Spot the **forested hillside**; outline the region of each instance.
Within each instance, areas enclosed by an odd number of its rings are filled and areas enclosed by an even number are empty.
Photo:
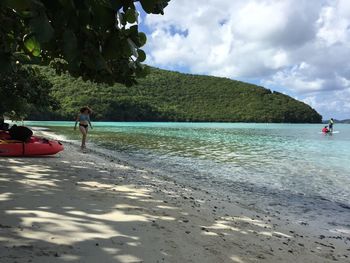
[[[92,120],[115,121],[190,121],[245,122],[282,122],[301,123],[308,122],[312,123],[321,122],[322,117],[309,106],[288,96],[260,87],[242,82],[223,78],[185,74],[152,68],[150,68],[150,73],[146,78],[138,80],[139,84],[131,87],[126,87],[120,84],[110,86],[106,84],[99,84],[88,82],[65,75],[56,75],[54,71],[47,67],[41,67],[40,71],[53,84],[52,95],[60,105],[59,109],[46,112],[40,112],[34,109],[27,119],[48,120],[72,120],[80,107],[88,104],[94,111]]]

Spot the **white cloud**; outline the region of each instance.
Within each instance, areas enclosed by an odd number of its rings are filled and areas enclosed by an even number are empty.
[[[285,87],[289,87],[291,89],[296,93],[305,92],[311,92],[313,93],[322,90],[324,83],[324,79],[314,78],[310,78],[304,74],[305,71],[312,70],[310,65],[304,62],[299,65],[294,66],[290,69],[282,70],[284,71],[279,71],[272,76],[268,79],[261,82],[267,86],[271,86],[280,85]]]
[[[324,118],[327,119],[338,116],[341,116],[341,118],[349,118],[350,106],[350,88],[342,91],[329,92],[325,92],[320,94],[308,96],[301,100],[313,107],[325,112]]]
[[[268,87],[293,95],[310,102],[318,111],[326,115],[331,111],[337,110],[336,105],[340,105],[348,111],[342,110],[342,116],[350,115],[349,102],[345,97],[338,94],[349,92],[350,72],[350,0],[237,0],[233,1],[221,0],[208,0],[204,2],[197,0],[172,0],[166,9],[164,16],[147,15],[144,22],[149,28],[151,33],[148,37],[147,51],[149,64],[170,69],[185,68],[194,73],[223,76],[235,79],[259,79],[260,83]],[[335,103],[330,103],[327,97],[332,97]],[[327,103],[323,104],[321,99],[327,99]]]

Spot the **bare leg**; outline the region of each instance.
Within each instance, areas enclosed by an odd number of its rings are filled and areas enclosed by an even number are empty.
[[[82,126],[79,126],[79,128],[82,134],[82,139],[81,148],[85,148],[86,146],[87,130],[88,129]]]

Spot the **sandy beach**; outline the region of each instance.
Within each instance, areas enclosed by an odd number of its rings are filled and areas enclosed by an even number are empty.
[[[233,200],[183,184],[151,170],[137,167],[130,161],[124,161],[91,151],[83,154],[77,145],[66,141],[64,152],[52,157],[28,158],[0,158],[0,263],[45,262],[98,262],[102,263],[117,262],[127,263],[132,262],[235,262],[239,263],[250,262],[350,262],[350,226],[331,225],[327,228],[321,228],[311,222],[300,222],[275,214],[268,213],[240,205],[239,200]]]

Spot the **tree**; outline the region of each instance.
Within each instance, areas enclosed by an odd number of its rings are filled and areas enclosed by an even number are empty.
[[[130,86],[136,82],[136,77],[143,76],[147,71],[141,63],[146,59],[145,53],[141,48],[146,42],[146,35],[138,30],[138,14],[135,3],[139,1],[141,6],[146,13],[163,14],[163,10],[170,0],[142,0],[138,1],[130,0],[1,0],[0,5],[0,74],[17,71],[18,64],[37,63],[50,63],[59,71],[68,71],[74,76],[81,76],[85,79],[101,82],[119,82]]]
[[[139,1],[141,6],[146,13],[163,14],[163,10],[170,0],[142,0],[138,1],[130,0],[0,0],[0,77],[1,81],[0,90],[0,114],[11,112],[22,115],[31,103],[43,106],[43,101],[37,101],[38,94],[44,94],[43,86],[49,89],[50,84],[45,85],[38,88],[33,81],[26,82],[24,76],[32,80],[37,80],[41,83],[40,77],[23,65],[30,64],[50,64],[59,72],[67,72],[76,77],[80,76],[96,82],[121,83],[130,86],[136,83],[136,77],[144,76],[147,72],[146,68],[141,64],[146,58],[145,52],[141,48],[146,42],[146,35],[138,30],[138,14],[135,3]],[[46,89],[46,94],[50,93]]]
[[[50,94],[50,92],[52,85],[46,78],[41,75],[39,71],[34,68],[28,67],[21,67],[0,78],[0,119],[4,113],[12,118],[24,118],[34,104],[37,109],[46,110],[52,110],[57,108],[57,102]]]

